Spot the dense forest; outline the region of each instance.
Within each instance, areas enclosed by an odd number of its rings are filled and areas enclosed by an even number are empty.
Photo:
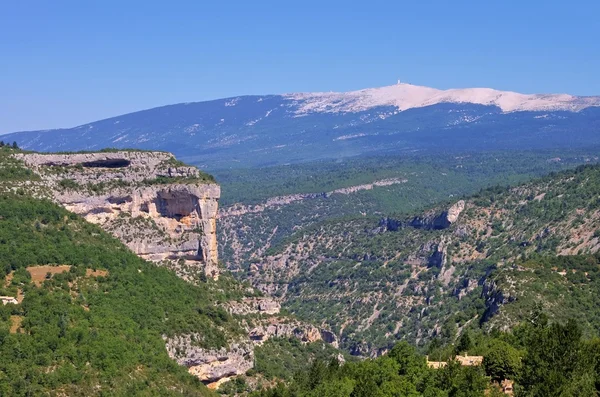
[[[453,152],[430,154],[426,152],[404,153],[396,155],[383,155],[371,157],[352,157],[341,160],[325,160],[298,164],[246,169],[224,169],[212,171],[223,189],[221,203],[225,206],[239,202],[253,204],[270,197],[292,194],[326,192],[345,187],[369,183],[382,179],[402,177],[408,178],[407,185],[403,185],[402,190],[397,189],[386,195],[381,190],[370,198],[378,202],[375,210],[387,212],[409,212],[451,197],[474,193],[481,188],[498,184],[516,184],[532,178],[567,169],[581,164],[598,162],[600,146],[581,149],[564,149],[528,151]]]
[[[196,287],[181,280],[169,271],[143,261],[103,231],[48,201],[3,195],[0,199],[0,270],[4,279],[1,295],[24,296],[21,304],[0,305],[0,395],[38,395],[53,391],[73,395],[105,394],[110,395],[158,395],[203,394],[204,386],[167,356],[162,336],[191,331],[200,332],[205,336],[200,343],[206,346],[224,346],[226,332],[237,333],[237,326],[225,312],[215,307],[214,302],[227,297],[205,287]],[[41,285],[35,284],[25,267],[54,264],[71,265],[69,271],[47,276]],[[97,277],[86,277],[87,269],[104,271]]]
[[[37,176],[9,155],[17,150],[16,145],[0,147],[0,177],[4,190],[0,195],[0,295],[16,299],[0,306],[0,396],[61,395],[210,395],[209,390],[167,355],[163,337],[186,332],[201,332],[205,337],[197,342],[202,346],[212,347],[224,346],[228,335],[239,333],[239,327],[226,312],[214,305],[238,293],[232,288],[224,288],[227,278],[217,283],[195,286],[180,279],[168,270],[142,260],[103,230],[47,200],[30,197],[26,191],[27,181],[36,181]]]
[[[337,360],[324,361],[316,360],[305,370],[298,371],[288,384],[280,383],[276,387],[255,392],[252,397],[294,397],[298,396],[331,397],[390,397],[394,396],[411,397],[459,397],[500,396],[504,395],[501,385],[512,384],[516,396],[547,397],[596,396],[600,390],[600,339],[584,339],[576,321],[569,321],[565,324],[549,322],[544,313],[536,312],[524,323],[505,333],[498,332],[472,337],[466,332],[456,343],[445,348],[451,353],[446,365],[440,368],[429,368],[427,364],[428,357],[417,352],[412,346],[405,342],[398,343],[385,355],[377,358],[340,365]],[[482,365],[462,365],[454,357],[466,353],[483,357]],[[437,347],[431,343],[429,359],[433,359]]]

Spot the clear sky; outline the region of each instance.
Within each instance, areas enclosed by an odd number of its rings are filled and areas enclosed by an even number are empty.
[[[241,95],[309,91],[343,91],[394,84],[397,80],[440,88],[485,87],[529,93],[560,92],[582,95],[600,95],[600,1],[509,0],[443,1],[412,0],[323,1],[200,0],[188,1],[78,0],[0,1],[0,133],[31,129],[70,127],[108,117],[161,105]]]

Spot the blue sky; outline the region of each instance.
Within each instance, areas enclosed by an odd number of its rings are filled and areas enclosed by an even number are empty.
[[[0,134],[19,130],[68,127],[128,112],[172,103],[196,101],[239,95],[304,91],[342,91],[394,84],[397,80],[439,88],[486,87],[530,93],[545,92],[565,92],[581,95],[600,95],[600,2],[539,0],[417,1],[229,1],[30,1],[0,1]]]

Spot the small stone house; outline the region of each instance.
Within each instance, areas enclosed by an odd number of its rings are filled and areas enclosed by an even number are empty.
[[[483,360],[483,356],[469,356],[465,354],[464,356],[456,356],[455,359],[463,366],[477,366],[482,365]],[[436,361],[430,361],[427,355],[427,364],[429,368],[438,369],[446,366],[448,362]]]
[[[469,356],[465,354],[464,356],[456,356],[456,359],[461,365],[466,366],[477,366],[482,365],[483,360],[483,356]]]
[[[427,364],[429,368],[438,369],[446,366],[448,364],[445,362],[431,361],[427,361]]]
[[[9,296],[0,296],[0,300],[2,301],[3,305],[10,304],[8,303],[14,304],[18,304],[18,302],[16,298]]]

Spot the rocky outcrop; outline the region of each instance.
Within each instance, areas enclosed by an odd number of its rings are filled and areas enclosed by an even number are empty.
[[[226,377],[234,376],[243,374],[254,366],[254,350],[252,344],[243,342],[230,344],[229,348],[213,349],[206,349],[195,346],[195,341],[201,336],[194,334],[168,338],[164,337],[166,343],[168,355],[179,364],[186,367],[191,374],[198,377],[202,381],[206,383],[210,383]]]
[[[68,174],[77,183],[86,183],[91,181],[95,183],[114,181],[116,179],[127,182],[133,182],[160,177],[172,178],[181,177],[196,177],[199,173],[197,168],[183,165],[177,162],[172,154],[164,152],[128,151],[117,151],[113,152],[101,152],[62,154],[29,153],[15,154],[15,157],[21,160],[28,166],[44,173],[46,178],[56,180],[66,177],[61,171],[75,171]],[[47,173],[42,170],[55,170]]]
[[[255,298],[245,298],[241,301],[233,301],[229,302],[225,305],[225,309],[231,314],[239,315],[258,314],[265,314],[270,315],[279,314],[281,307],[280,303],[269,297],[257,297]]]
[[[338,344],[337,337],[330,331],[319,328],[309,324],[294,321],[289,323],[274,322],[270,324],[261,325],[250,330],[249,335],[250,339],[257,343],[261,343],[273,337],[280,338],[296,338],[303,342],[312,343],[312,342],[323,341],[337,348]]]
[[[393,231],[393,232],[397,231],[401,229],[403,225],[402,221],[393,218],[385,217],[387,218],[382,218],[379,223],[379,231]]]
[[[494,280],[486,280],[483,284],[482,296],[485,300],[486,309],[481,320],[482,323],[489,321],[493,316],[497,314],[503,305],[513,302],[517,298],[509,293],[508,294],[500,288]]]
[[[338,342],[336,336],[330,331],[318,328],[312,325],[296,321],[290,321],[286,319],[272,317],[251,329],[247,328],[248,332],[248,339],[239,340],[234,343],[230,344],[228,348],[214,349],[207,349],[199,347],[198,342],[202,340],[201,334],[187,334],[168,338],[163,335],[169,356],[179,364],[186,367],[191,374],[198,377],[202,381],[208,384],[224,378],[243,374],[254,366],[254,348],[271,338],[296,338],[303,342],[308,343],[322,341],[338,348]]]
[[[478,280],[473,279],[465,278],[454,288],[452,295],[457,297],[459,300],[466,296],[471,292],[476,289],[479,284]]]
[[[360,357],[364,357],[375,358],[383,355],[388,352],[388,348],[376,348],[369,343],[365,341],[361,341],[353,344],[350,346],[349,351],[352,356]]]
[[[465,200],[460,200],[444,211],[440,213],[431,212],[414,218],[408,221],[403,221],[396,219],[387,217],[382,219],[379,224],[379,232],[388,231],[396,231],[404,227],[409,227],[428,230],[441,230],[449,228],[452,224],[456,222],[463,211],[465,207]]]
[[[113,152],[62,154],[21,154],[15,155],[39,175],[50,188],[54,200],[69,210],[102,227],[120,239],[133,251],[146,259],[158,262],[169,261],[202,268],[208,277],[218,278],[218,257],[216,231],[216,221],[220,188],[197,169],[180,164],[170,153],[155,152],[123,151]]]
[[[439,214],[430,214],[420,217],[416,217],[411,221],[409,222],[409,226],[422,229],[433,230],[440,230],[445,229],[457,221],[459,216],[465,207],[465,200],[460,200],[449,208],[449,209]]]
[[[460,200],[449,208],[446,213],[446,218],[447,222],[451,224],[456,222],[457,221],[460,214],[461,214],[465,207],[465,202],[464,200]]]
[[[447,250],[446,246],[444,242],[440,242],[435,248],[432,253],[428,259],[428,267],[436,267],[442,269],[446,263],[447,259]]]

